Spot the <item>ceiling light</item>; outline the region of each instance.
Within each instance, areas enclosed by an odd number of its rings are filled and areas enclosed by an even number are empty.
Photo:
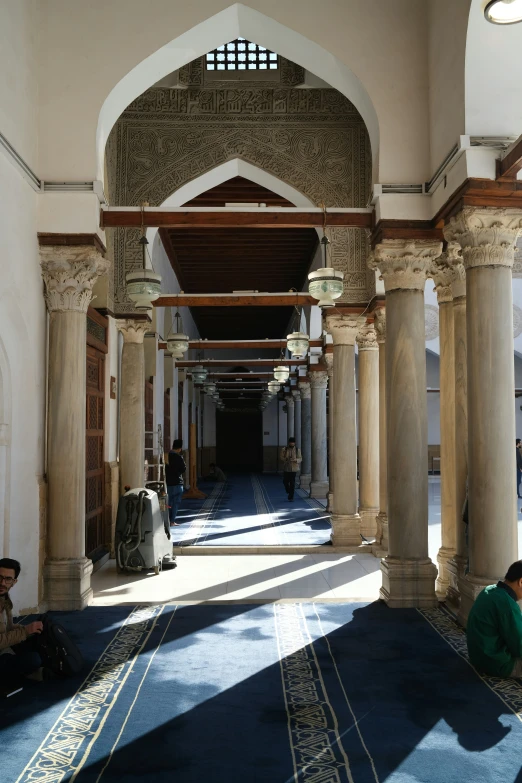
[[[176,323],[176,331],[172,333],[173,323],[172,321],[170,332],[167,336],[167,350],[176,358],[182,358],[183,354],[188,350],[189,344],[189,336],[183,333],[183,327],[181,317],[178,311],[175,315]]]
[[[126,273],[126,291],[128,298],[135,304],[135,309],[139,312],[147,312],[151,310],[153,301],[157,300],[161,293],[161,275],[157,274],[151,269],[147,268],[146,260],[148,253],[147,248],[148,242],[144,225],[144,205],[142,205],[142,234],[139,241],[142,247],[142,269],[135,271]]]
[[[277,366],[274,370],[274,377],[277,381],[284,382],[288,380],[290,372],[290,368],[287,366]]]
[[[484,13],[486,20],[494,24],[503,25],[507,25],[522,22],[522,0],[493,0],[485,6]]]
[[[309,292],[311,296],[318,300],[318,306],[322,308],[327,308],[335,306],[334,299],[338,298],[342,295],[344,288],[343,283],[344,273],[332,268],[328,256],[328,248],[330,241],[326,235],[324,227],[321,241],[324,251],[324,267],[312,272],[308,275],[309,287]]]

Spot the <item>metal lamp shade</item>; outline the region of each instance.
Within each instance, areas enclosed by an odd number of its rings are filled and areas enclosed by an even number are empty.
[[[147,269],[141,269],[141,270],[127,273],[126,278],[126,292],[128,297],[135,305],[136,310],[140,312],[150,310],[154,301],[158,299],[161,293],[161,275]]]
[[[343,286],[344,273],[330,268],[322,268],[313,272],[308,275],[309,287],[309,294],[318,300],[318,306],[322,308],[326,308],[335,306],[333,301],[342,295],[344,289]]]
[[[309,338],[307,334],[300,332],[295,332],[287,335],[287,348],[292,354],[293,358],[300,359],[307,355],[309,347]]]
[[[289,379],[290,369],[288,366],[277,366],[274,370],[274,378],[279,382],[284,382]]]

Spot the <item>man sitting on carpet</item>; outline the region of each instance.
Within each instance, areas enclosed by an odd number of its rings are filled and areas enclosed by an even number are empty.
[[[8,558],[1,558],[0,563],[0,685],[14,685],[13,678],[25,676],[37,680],[42,680],[42,662],[40,656],[34,648],[34,640],[29,637],[41,633],[43,626],[42,622],[35,621],[25,626],[13,624],[12,615],[13,605],[9,596],[9,591],[17,582],[21,567],[18,561]]]
[[[517,561],[510,566],[504,580],[485,588],[478,596],[469,614],[467,628],[467,642],[470,661],[477,670],[491,676],[522,678],[522,613],[517,602],[522,599],[522,561]]]
[[[210,463],[210,473],[205,477],[205,481],[221,483],[226,482],[226,476],[222,469],[213,463]]]

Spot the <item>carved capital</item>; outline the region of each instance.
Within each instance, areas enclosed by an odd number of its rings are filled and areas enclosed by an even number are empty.
[[[326,316],[326,329],[332,335],[334,346],[339,345],[355,345],[356,336],[359,330],[366,322],[366,316],[348,315],[338,313],[334,313]]]
[[[430,240],[416,240],[386,239],[375,247],[374,257],[367,260],[370,268],[379,270],[387,292],[398,289],[415,290],[424,290],[426,279],[429,275],[429,270],[432,263],[442,252],[442,243]]]
[[[323,355],[323,357],[327,367],[328,378],[331,379],[333,378],[334,364],[334,356],[333,352],[328,352]]]
[[[292,407],[293,409],[295,402],[294,404],[294,399],[291,393],[285,395],[285,399],[287,406]]]
[[[311,398],[311,387],[309,381],[299,381],[299,390],[302,400]]]
[[[447,240],[458,243],[462,249],[463,260],[465,268],[500,266],[512,268],[516,241],[522,230],[522,210],[514,208],[473,207],[464,207],[444,228],[444,235]]]
[[[433,278],[435,284],[435,288],[439,305],[445,303],[453,302],[453,292],[452,285],[458,274],[456,265],[463,260],[459,255],[460,246],[454,242],[450,242],[446,251],[442,253],[440,257],[433,262],[430,269],[429,276]],[[460,260],[455,263],[455,258]]]
[[[384,344],[386,340],[386,312],[385,308],[380,308],[375,311],[375,320],[374,324],[377,335],[377,344]]]
[[[322,389],[326,389],[328,384],[328,373],[323,370],[319,371],[315,371],[309,373],[308,377],[310,384],[312,390]]]
[[[40,247],[41,272],[45,285],[45,300],[49,312],[61,312],[72,311],[87,313],[92,296],[92,289],[98,277],[108,271],[109,263],[94,246],[85,245],[71,246],[63,246],[45,245]]]
[[[373,324],[367,324],[359,330],[356,339],[359,351],[378,351],[377,334]]]
[[[301,401],[301,395],[299,390],[298,388],[292,390],[291,393],[294,399],[294,401]]]
[[[117,329],[123,334],[124,342],[126,343],[143,344],[145,333],[149,330],[150,326],[147,322],[128,319],[123,320],[117,320]]]

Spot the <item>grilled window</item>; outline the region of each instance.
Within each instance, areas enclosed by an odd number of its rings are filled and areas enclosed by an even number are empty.
[[[219,47],[206,55],[206,69],[211,71],[230,70],[274,70],[278,68],[278,55],[263,47],[241,38],[232,41]]]

